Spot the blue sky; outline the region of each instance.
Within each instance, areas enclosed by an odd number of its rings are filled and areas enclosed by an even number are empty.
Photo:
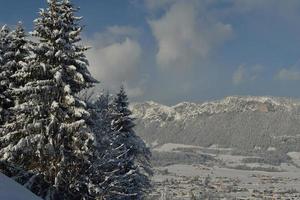
[[[90,68],[95,77],[102,81],[102,87],[115,91],[123,81],[126,86],[132,101],[152,100],[168,104],[173,104],[182,101],[192,101],[196,102],[220,98],[231,95],[268,95],[275,96],[300,97],[300,0],[294,0],[151,0],[74,0],[73,3],[81,8],[79,14],[85,18],[82,23],[86,26],[83,34],[84,42],[93,47],[87,55],[90,60]],[[38,9],[46,5],[45,1],[28,0],[24,1],[16,0],[0,0],[0,23],[12,25],[21,19],[28,30],[33,29],[32,21],[37,16]]]

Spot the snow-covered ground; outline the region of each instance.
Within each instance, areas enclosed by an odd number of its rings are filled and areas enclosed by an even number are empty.
[[[174,151],[179,148],[195,148],[202,149],[198,146],[188,145],[181,144],[168,143],[164,144],[158,147],[153,149],[153,151],[162,152],[170,152]]]
[[[0,173],[0,200],[42,200],[28,190],[14,181],[10,179],[4,175]]]
[[[193,164],[181,164],[175,160],[169,165],[156,167],[156,173],[153,179],[155,186],[155,190],[150,197],[151,200],[166,194],[173,200],[190,200],[193,195],[199,196],[208,195],[204,198],[219,199],[300,199],[300,152],[290,152],[286,154],[292,159],[292,162],[284,163],[275,166],[270,164],[257,162],[258,155],[245,156],[232,154],[232,149],[219,148],[215,145],[206,148],[198,146],[168,143],[157,147],[153,150],[158,153],[185,153],[189,156],[189,153],[195,154],[208,154],[214,158],[215,162],[209,161],[201,164],[197,163]],[[248,158],[253,159],[253,162],[243,162]],[[212,150],[220,150],[218,151],[210,151]],[[268,148],[267,152],[271,151]]]
[[[224,148],[217,146],[219,145],[214,144],[206,148],[207,147],[203,147],[192,145],[181,144],[173,143],[168,143],[158,146],[158,142],[156,142],[154,143],[156,147],[152,150],[154,151],[161,152],[175,152],[179,149],[196,149],[201,151],[201,149],[207,150],[224,151],[230,151],[233,149],[231,148]],[[154,146],[153,144],[152,146]]]
[[[300,166],[300,152],[291,152],[287,153],[288,156],[292,158],[293,162],[297,165]]]

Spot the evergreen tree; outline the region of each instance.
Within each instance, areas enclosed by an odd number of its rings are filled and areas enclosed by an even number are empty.
[[[10,46],[12,39],[11,32],[7,25],[4,25],[0,30],[0,126],[4,124],[7,120],[9,107],[11,107],[12,101],[8,94],[9,86],[10,82],[10,78],[9,78],[12,72],[12,70],[9,65],[11,60],[12,54]]]
[[[115,191],[112,186],[117,185],[121,186],[119,182],[120,180],[118,175],[123,161],[125,161],[120,157],[123,153],[124,148],[116,148],[115,136],[112,132],[111,127],[112,116],[111,113],[111,97],[108,92],[107,94],[102,93],[97,97],[95,101],[88,103],[89,109],[91,116],[89,121],[89,125],[95,135],[95,140],[97,141],[96,154],[96,158],[93,162],[93,167],[90,171],[90,175],[93,187],[90,192],[93,197],[97,199],[117,199],[116,197]],[[123,188],[127,186],[122,185]]]
[[[92,114],[91,118],[93,122],[92,127],[94,133],[95,131],[95,134],[102,134],[96,138],[102,140],[105,135],[108,135],[111,129],[110,127],[111,125],[110,106],[111,102],[111,97],[108,91],[107,93],[102,93],[98,95],[95,101],[91,103],[91,114]]]
[[[17,141],[17,138],[11,139],[15,136],[13,133],[9,133],[11,124],[10,124],[14,119],[15,115],[13,111],[14,101],[13,90],[21,85],[17,72],[23,67],[27,66],[28,58],[29,54],[28,46],[29,42],[26,38],[26,35],[21,23],[19,23],[14,31],[10,31],[7,26],[3,26],[1,30],[0,49],[1,71],[0,75],[1,83],[0,89],[1,87],[1,104],[4,109],[3,110],[5,114],[1,119],[0,126],[0,155],[5,155],[7,148],[9,148],[11,140]],[[0,170],[4,173],[10,176],[14,176],[20,182],[24,181],[24,178],[28,178],[29,173],[22,171],[22,169],[18,167],[2,161],[1,163]],[[3,97],[5,99],[3,102]]]
[[[103,94],[103,93],[97,96],[96,100],[92,102],[88,102],[88,105],[91,116],[89,121],[89,125],[95,135],[96,145],[97,143],[95,154],[96,152],[96,158],[93,162],[93,166],[90,171],[90,176],[92,183],[92,187],[90,191],[91,195],[98,199],[108,199],[109,192],[107,191],[110,177],[114,175],[112,171],[116,170],[116,166],[111,166],[110,163],[116,161],[117,156],[114,156],[110,148],[111,141],[112,141],[110,124],[111,126],[110,107],[110,97],[109,93]],[[106,166],[110,165],[110,167]]]
[[[32,46],[33,56],[28,65],[24,66],[16,73],[20,78],[23,85],[14,89],[13,93],[15,101],[14,111],[15,117],[7,127],[8,131],[6,140],[8,145],[0,150],[0,159],[12,165],[20,167],[28,173],[34,174],[27,181],[23,182],[31,191],[46,199],[89,199],[89,193],[90,181],[86,174],[90,167],[94,148],[94,136],[88,128],[86,120],[89,116],[85,103],[77,98],[76,94],[83,89],[91,86],[96,82],[91,76],[87,68],[88,62],[84,53],[87,48],[78,44],[82,28],[79,24],[80,18],[73,15],[77,11],[68,0],[48,0],[48,6],[47,10],[41,9],[39,18],[35,20],[35,29],[32,34],[40,41]]]
[[[11,56],[9,64],[10,70],[11,68],[10,83],[10,95],[13,100],[14,100],[13,90],[22,86],[24,86],[25,83],[23,77],[24,75],[22,71],[23,68],[27,68],[30,58],[30,46],[31,42],[27,39],[27,35],[21,22],[19,22],[16,27],[16,28],[13,32],[12,30],[11,52]]]
[[[99,95],[95,101],[89,104],[91,115],[90,125],[95,135],[97,143],[97,160],[94,161],[94,167],[90,176],[94,186],[92,192],[95,198],[110,200],[142,199],[146,193],[151,188],[149,177],[152,173],[149,161],[150,157],[150,153],[148,149],[140,138],[136,136],[132,128],[134,127],[133,120],[130,116],[131,114],[128,108],[128,101],[123,87],[117,97],[117,98],[112,99],[109,93]]]
[[[111,163],[112,166],[107,166],[112,169],[113,174],[110,178],[111,183],[109,185],[109,199],[143,199],[145,195],[151,187],[149,176],[153,174],[152,173],[150,162],[150,158],[151,154],[149,148],[147,148],[143,140],[136,135],[133,129],[135,125],[131,116],[132,114],[128,107],[129,105],[128,99],[123,86],[122,86],[119,92],[114,99],[111,106],[111,137],[110,150],[111,154],[114,158],[114,162]]]
[[[79,23],[81,18],[74,15],[77,10],[73,6],[69,0],[48,0],[48,9],[41,9],[39,18],[35,20],[35,28],[32,35],[38,39],[37,43],[28,43],[22,24],[18,25],[15,31],[10,31],[6,25],[0,31],[0,171],[24,185],[36,194],[45,199],[117,199],[142,199],[151,186],[149,177],[152,173],[150,163],[150,152],[143,142],[133,131],[134,125],[128,105],[128,100],[123,87],[112,102],[109,95],[101,95],[94,104],[88,104],[89,111],[85,102],[80,100],[76,95],[81,91],[97,82],[91,75],[87,69],[88,63],[84,53],[88,49],[79,44],[82,28]]]

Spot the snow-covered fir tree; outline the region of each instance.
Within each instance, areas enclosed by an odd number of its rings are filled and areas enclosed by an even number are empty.
[[[96,159],[92,161],[93,163],[92,167],[90,171],[90,177],[93,186],[90,190],[91,195],[99,199],[108,199],[107,195],[109,195],[107,190],[109,182],[107,182],[114,174],[111,172],[117,168],[112,169],[112,168],[107,169],[106,167],[109,163],[117,161],[117,156],[114,156],[112,152],[109,148],[112,140],[111,131],[110,124],[111,126],[110,107],[110,97],[109,93],[102,93],[96,97],[96,101],[87,101],[88,107],[91,114],[88,123],[95,136],[96,143],[96,147],[95,156]]]
[[[98,81],[93,79],[87,68],[88,62],[85,56],[86,47],[79,44],[82,28],[79,23],[81,18],[74,15],[77,10],[73,6],[69,0],[48,0],[48,9],[40,9],[40,16],[35,21],[35,28],[32,34],[38,41],[34,43],[27,41],[25,31],[20,23],[14,31],[10,31],[7,26],[2,27],[0,33],[0,171],[19,182],[38,195],[45,199],[107,199],[111,200],[142,199],[151,186],[149,177],[152,173],[150,163],[150,152],[144,143],[133,131],[134,124],[128,105],[128,100],[123,87],[113,100],[109,94],[102,95],[92,104],[80,100],[76,95],[81,91],[92,86]]]
[[[109,198],[107,199],[143,199],[151,187],[150,177],[152,173],[150,162],[151,153],[141,138],[136,135],[133,129],[135,125],[134,120],[131,116],[132,114],[128,107],[129,105],[128,99],[123,86],[122,86],[119,92],[113,100],[110,110],[111,120],[111,141],[109,150],[114,157],[115,161],[108,165],[108,169],[112,169],[113,174],[110,178],[110,184],[108,184]]]
[[[97,144],[95,153],[97,159],[93,160],[93,164],[90,173],[90,178],[93,186],[90,191],[91,195],[98,199],[108,200],[109,199],[116,199],[115,190],[111,189],[113,185],[120,185],[118,177],[119,167],[122,161],[119,157],[123,152],[121,149],[115,148],[115,136],[116,135],[112,134],[111,125],[112,118],[111,111],[111,96],[108,92],[106,93],[102,93],[96,97],[96,100],[87,102],[91,115],[88,121],[90,127],[95,135],[95,139]],[[89,99],[89,95],[85,95],[84,99]]]
[[[19,78],[17,72],[25,66],[26,66],[28,61],[28,57],[30,53],[28,49],[29,42],[26,37],[26,33],[20,21],[17,25],[15,30],[11,31],[9,29],[7,26],[3,26],[0,33],[1,41],[1,51],[0,55],[1,59],[0,77],[1,81],[1,106],[5,114],[6,115],[2,115],[2,119],[0,125],[0,152],[3,156],[12,139],[13,141],[17,142],[17,138],[11,139],[16,135],[10,133],[10,128],[11,124],[15,119],[14,117],[15,115],[13,111],[14,101],[14,94],[13,96],[14,89],[20,87],[22,83]],[[19,181],[23,181],[23,179],[28,177],[28,173],[23,171],[18,167],[10,164],[1,160],[0,171],[10,176],[16,176]],[[5,99],[3,102],[3,97]]]
[[[28,42],[26,38],[26,35],[21,23],[19,23],[14,31],[10,31],[8,27],[4,25],[1,31],[1,55],[0,53],[1,61],[1,71],[0,75],[1,83],[1,104],[4,109],[3,110],[5,114],[3,120],[1,124],[0,141],[0,153],[2,148],[8,145],[10,134],[8,134],[8,130],[6,128],[7,123],[13,120],[13,116],[14,114],[12,109],[14,105],[14,100],[13,93],[14,89],[20,86],[20,82],[16,76],[18,71],[27,63],[29,54],[28,46]],[[3,97],[5,99],[3,102]]]
[[[89,104],[90,111],[91,113],[90,124],[97,140],[97,157],[100,159],[93,161],[95,162],[93,172],[91,179],[96,187],[93,190],[94,195],[101,199],[109,200],[138,199],[143,199],[144,196],[151,188],[149,177],[152,173],[150,163],[149,164],[150,154],[149,150],[138,136],[136,136],[132,128],[134,127],[133,119],[130,117],[131,113],[128,108],[128,101],[123,86],[120,92],[115,99],[114,97],[108,93],[103,93],[96,98],[96,100]]]
[[[10,66],[11,59],[13,55],[12,56],[11,47],[12,39],[11,30],[7,27],[9,26],[5,25],[1,27],[0,32],[0,126],[4,124],[7,120],[8,116],[8,110],[12,105],[12,100],[8,93],[10,83],[11,83],[10,77],[13,72],[13,70]]]
[[[77,11],[68,0],[48,0],[48,9],[41,9],[39,18],[35,20],[35,28],[32,34],[39,41],[32,45],[32,57],[28,65],[24,65],[16,73],[24,84],[17,88],[13,92],[15,103],[13,110],[15,115],[14,119],[7,126],[8,131],[4,137],[8,145],[0,150],[0,156],[1,160],[18,167],[33,175],[27,181],[21,182],[32,191],[45,199],[89,199],[90,180],[86,175],[92,161],[94,144],[94,136],[87,126],[86,120],[89,116],[85,103],[77,98],[76,94],[83,89],[91,86],[96,82],[92,77],[87,69],[88,63],[84,53],[87,48],[78,44],[82,28],[79,24],[80,18],[73,15]]]
[[[111,130],[111,113],[110,115],[111,109],[111,100],[112,100],[111,96],[109,92],[104,92],[106,93],[102,93],[96,97],[96,101],[92,102],[91,108],[92,106],[92,112],[91,110],[92,115],[91,118],[93,122],[92,128],[96,135],[97,134],[102,134],[96,138],[102,141],[104,136],[109,134]]]

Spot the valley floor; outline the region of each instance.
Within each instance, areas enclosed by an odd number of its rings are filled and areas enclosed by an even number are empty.
[[[166,144],[159,147],[154,148],[154,159],[159,159],[154,162],[156,165],[155,169],[156,173],[153,179],[155,184],[154,190],[150,196],[150,199],[176,200],[193,199],[247,199],[251,200],[258,199],[272,200],[279,199],[300,199],[300,169],[298,163],[300,154],[296,152],[288,153],[291,159],[289,161],[278,164],[263,163],[260,158],[253,154],[251,156],[239,155],[235,155],[231,149],[218,148],[214,146],[207,148],[184,145],[170,144]],[[194,163],[181,162],[184,156],[192,159]],[[206,159],[194,159],[198,156]],[[274,152],[274,149],[269,150]],[[169,161],[166,164],[165,160]]]

